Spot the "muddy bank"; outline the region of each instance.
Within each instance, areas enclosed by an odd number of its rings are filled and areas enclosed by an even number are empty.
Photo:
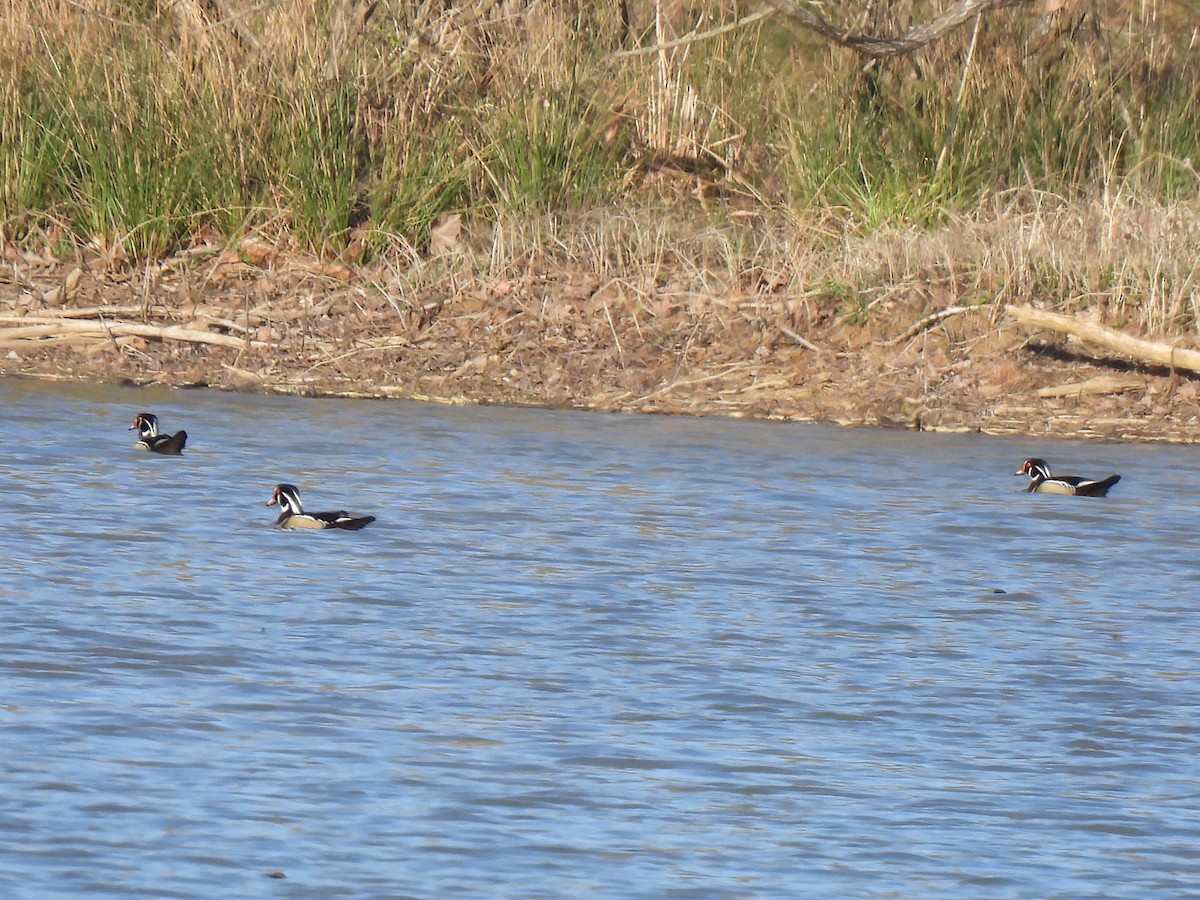
[[[532,260],[504,275],[424,277],[417,284],[396,266],[360,267],[252,246],[233,251],[205,248],[147,266],[133,266],[96,252],[66,261],[10,249],[0,280],[0,374],[317,395],[418,399],[614,411],[757,417],[929,430],[1191,442],[1200,439],[1200,389],[1191,375],[1104,357],[1052,334],[1029,332],[988,303],[941,319],[929,318],[948,305],[935,296],[912,293],[865,307],[836,294],[792,294],[764,273],[747,273],[744,284],[703,290],[667,279],[603,278],[583,268],[551,270]]]

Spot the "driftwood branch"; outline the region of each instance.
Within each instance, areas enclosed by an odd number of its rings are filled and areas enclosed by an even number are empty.
[[[893,346],[901,343],[915,336],[933,325],[946,319],[977,308],[978,307],[960,306],[955,305],[948,307],[924,317],[896,337],[886,342],[888,346]]]
[[[34,339],[70,333],[103,336],[132,336],[192,343],[197,343],[243,349],[248,346],[267,347],[269,343],[228,335],[218,334],[177,326],[159,326],[137,323],[114,322],[98,319],[65,319],[46,316],[22,316],[0,315],[0,339]]]
[[[987,11],[1010,6],[1030,4],[1036,0],[960,0],[931,20],[911,28],[902,34],[888,37],[853,32],[828,20],[818,10],[821,6],[811,0],[766,0],[767,4],[803,27],[815,32],[828,40],[870,57],[883,57],[907,54],[926,46],[949,32]]]
[[[1048,329],[1068,334],[1086,342],[1094,343],[1124,355],[1166,366],[1200,373],[1200,351],[1177,347],[1166,343],[1150,341],[1130,336],[1092,321],[1049,312],[1026,306],[1007,305],[1006,312],[1022,324],[1033,328]]]

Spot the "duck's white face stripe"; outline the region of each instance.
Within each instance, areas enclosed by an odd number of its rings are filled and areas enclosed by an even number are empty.
[[[1043,462],[1031,459],[1025,462],[1022,469],[1022,473],[1027,474],[1032,479],[1037,479],[1048,480],[1052,478],[1051,472],[1048,465]]]
[[[276,498],[282,512],[289,513],[297,515],[302,513],[302,507],[298,491],[293,488],[277,488],[276,493]]]
[[[157,436],[158,430],[158,424],[156,416],[149,414],[139,414],[135,422],[140,436],[142,440],[150,440]]]

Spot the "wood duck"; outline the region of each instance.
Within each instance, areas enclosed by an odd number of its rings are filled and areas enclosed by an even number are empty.
[[[1020,471],[1013,475],[1028,475],[1031,480],[1025,492],[1053,493],[1058,494],[1101,497],[1105,496],[1111,488],[1120,481],[1121,475],[1115,474],[1099,480],[1088,479],[1077,476],[1054,476],[1045,460],[1038,458],[1025,459]]]
[[[315,513],[305,513],[302,507],[298,489],[293,485],[284,483],[276,486],[266,506],[279,505],[281,511],[275,523],[278,527],[286,529],[329,529],[358,530],[375,521],[375,516],[352,517],[345,510]]]
[[[158,430],[158,421],[155,415],[147,413],[139,413],[128,430],[137,430],[139,434],[139,440],[135,445],[135,449],[146,450],[166,455],[180,455],[186,443],[187,437],[186,431],[181,430],[173,435],[159,435]]]

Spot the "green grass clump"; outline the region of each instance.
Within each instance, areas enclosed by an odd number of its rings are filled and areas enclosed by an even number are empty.
[[[458,152],[464,140],[458,123],[448,122],[439,127],[433,134],[419,138],[409,134],[397,135],[393,141],[377,148],[375,162],[379,175],[371,183],[368,201],[377,238],[376,246],[399,235],[408,243],[423,247],[432,227],[441,215],[449,211],[464,209],[468,204],[471,164]]]
[[[566,89],[520,95],[498,114],[495,126],[484,130],[477,153],[484,179],[484,197],[504,212],[537,213],[600,203],[616,195],[621,185],[622,169],[617,158],[603,143],[579,85],[570,85]]]
[[[268,155],[280,162],[276,171],[282,175],[282,183],[275,186],[279,203],[291,214],[291,227],[297,240],[308,246],[340,250],[345,246],[359,202],[360,169],[366,165],[367,148],[362,135],[357,107],[358,97],[347,85],[337,84],[326,92],[316,92],[307,84],[280,104],[273,119]]]

